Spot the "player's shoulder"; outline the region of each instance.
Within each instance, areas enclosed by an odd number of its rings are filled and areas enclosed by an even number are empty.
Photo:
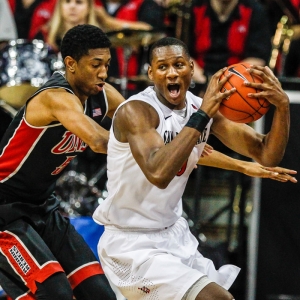
[[[126,106],[126,109],[132,109],[132,111],[136,111],[137,113],[141,113],[142,109],[144,114],[145,112],[146,114],[160,111],[160,107],[157,103],[157,97],[155,92],[152,86],[151,86],[149,87],[148,87],[144,90],[140,92],[129,97],[125,102],[120,105],[119,104],[118,110],[122,107]]]
[[[29,100],[32,102],[43,104],[46,107],[51,108],[49,109],[54,110],[65,107],[65,108],[70,107],[78,106],[82,106],[80,100],[76,95],[61,87],[57,87],[59,88],[48,88],[42,91]]]
[[[155,90],[154,92],[153,86],[148,86],[148,87],[141,91],[136,94],[133,95],[129,97],[126,101],[137,100],[142,100],[147,102],[148,101],[153,101],[156,97]]]
[[[197,96],[191,92],[189,91],[187,91],[186,96],[187,101],[199,108],[201,106],[203,99],[201,97]]]
[[[57,97],[64,97],[70,98],[74,97],[79,98],[74,94],[69,92],[69,91],[62,87],[49,87],[49,88],[42,90],[36,96],[36,97],[39,96],[51,98],[53,98],[57,99]]]
[[[115,93],[115,95],[120,94],[118,90],[112,85],[111,84],[106,82],[104,86],[104,87],[103,91],[104,90],[106,94],[110,94],[114,95]]]

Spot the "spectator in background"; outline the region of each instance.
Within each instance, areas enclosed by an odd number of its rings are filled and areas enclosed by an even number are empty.
[[[153,27],[147,23],[146,22],[133,20],[116,18],[109,14],[106,10],[101,1],[102,0],[94,0],[97,19],[101,27],[105,29],[105,31],[114,31],[121,30],[125,28],[135,30],[149,30]]]
[[[149,31],[149,30],[164,31],[164,8],[158,4],[153,0],[96,0],[99,6],[102,4],[106,12],[118,20],[125,21],[124,27],[116,30],[122,30],[139,29]],[[123,47],[118,47],[111,49],[112,59],[110,70],[110,76],[118,78],[122,77],[125,73],[129,79],[140,75],[143,67],[144,58],[147,50],[135,45],[131,45],[131,49],[130,57],[126,60]],[[139,90],[139,86],[130,82],[127,86],[127,97]],[[137,26],[132,27],[129,23],[134,22]],[[127,62],[127,71],[126,69],[125,62]],[[139,27],[140,23],[144,26]]]
[[[61,41],[65,33],[66,32],[73,27],[80,24],[88,24],[98,26],[104,31],[115,30],[119,30],[126,26],[129,28],[138,28],[149,29],[148,24],[137,24],[134,22],[121,22],[115,18],[111,17],[105,10],[104,7],[95,6],[95,0],[82,0],[78,1],[74,0],[56,0],[56,6],[49,22],[41,27],[35,36],[35,38],[44,40],[48,44],[57,51],[59,51]]]
[[[204,83],[218,70],[223,67],[240,62],[246,62],[260,66],[267,65],[271,51],[271,36],[268,17],[266,11],[263,6],[259,1],[251,0],[197,0],[193,3],[191,15],[191,23],[190,50],[195,63],[195,73],[193,77],[195,82]]]
[[[70,29],[77,25],[84,24],[88,24],[96,26],[99,26],[98,22],[97,22],[94,8],[94,4],[93,0],[57,0],[53,15],[48,23],[41,27],[40,31],[35,35],[35,38],[43,40],[57,52],[61,51],[60,50],[60,45],[63,37],[66,32]]]
[[[44,24],[50,19],[54,9],[57,0],[8,0],[15,19],[18,34],[18,38],[27,39],[33,39],[40,27]]]
[[[94,0],[99,9],[99,7],[103,6],[106,12],[110,15],[118,19],[124,21],[129,22],[127,27],[125,23],[126,28],[135,29],[143,29],[147,30],[152,28],[157,29],[161,29],[162,24],[158,21],[162,20],[163,12],[162,7],[153,0]],[[136,27],[129,24],[133,22],[138,24]],[[143,26],[145,22],[148,26],[141,28],[141,21]],[[112,30],[116,30],[116,28],[112,28]]]

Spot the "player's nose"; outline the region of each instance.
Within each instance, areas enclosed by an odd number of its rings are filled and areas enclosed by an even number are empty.
[[[167,75],[167,76],[171,77],[178,76],[178,73],[175,67],[171,66],[168,68]]]
[[[104,66],[100,68],[99,67],[98,75],[97,73],[98,78],[100,78],[104,81],[108,76],[107,72],[107,68]]]

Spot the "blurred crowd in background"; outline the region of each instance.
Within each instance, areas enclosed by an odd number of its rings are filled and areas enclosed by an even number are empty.
[[[211,75],[224,66],[243,61],[261,65],[269,65],[279,76],[300,77],[299,67],[300,19],[299,14],[300,0],[294,0],[104,0],[0,0],[0,46],[1,56],[0,69],[1,73],[0,86],[14,85],[13,80],[29,81],[33,78],[42,81],[53,71],[63,69],[59,54],[60,42],[65,32],[75,25],[86,23],[97,25],[109,34],[113,44],[112,57],[108,81],[116,86],[126,97],[150,84],[147,77],[147,52],[151,43],[165,35],[177,37],[187,43],[195,63],[194,86],[196,93],[201,95]],[[28,63],[26,74],[18,76],[23,70],[20,63],[14,75],[9,69],[11,57],[10,52],[13,47],[21,62],[23,53],[27,58],[34,58],[35,63]],[[37,55],[27,53],[29,48],[34,53],[39,46],[41,50]],[[48,63],[42,69],[39,61]],[[39,44],[34,44],[33,40],[40,40]],[[15,39],[23,39],[15,44]],[[0,98],[5,98],[0,91]],[[35,85],[42,84],[35,81]]]

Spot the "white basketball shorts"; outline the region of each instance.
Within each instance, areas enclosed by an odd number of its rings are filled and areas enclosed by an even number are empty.
[[[100,239],[98,246],[98,252],[102,267],[106,275],[115,287],[117,287],[125,298],[129,300],[181,300],[189,288],[200,278],[206,275],[209,279],[227,289],[232,285],[240,270],[241,269],[233,265],[224,265],[217,271],[212,261],[202,256],[197,249],[198,243],[196,239],[190,231],[187,223],[184,218],[180,218],[175,224],[165,229],[153,230],[146,230],[142,229],[136,230],[121,230],[112,226],[106,226],[103,234]]]

